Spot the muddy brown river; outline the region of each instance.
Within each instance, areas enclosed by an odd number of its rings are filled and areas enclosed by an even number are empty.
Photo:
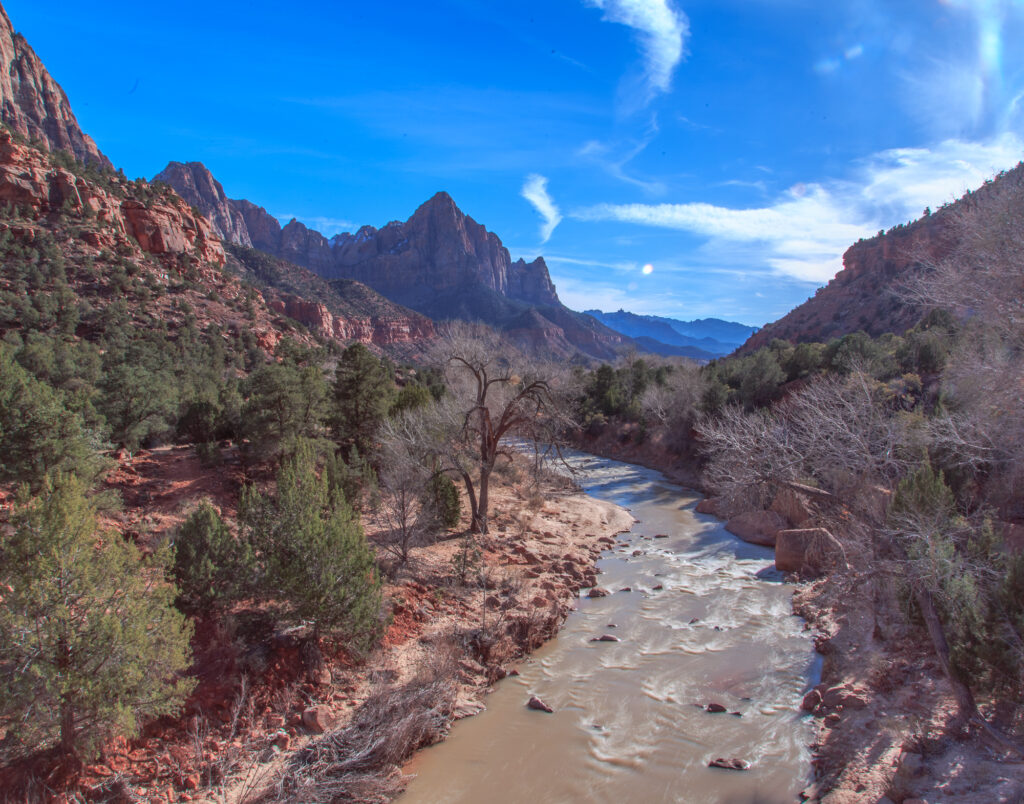
[[[817,667],[811,636],[791,611],[792,587],[782,584],[770,550],[747,544],[728,533],[716,519],[693,512],[699,495],[668,481],[657,471],[578,453],[570,459],[580,471],[576,478],[588,494],[626,507],[639,520],[599,562],[599,583],[613,594],[601,599],[581,598],[557,637],[520,665],[521,676],[505,679],[486,700],[487,711],[456,724],[446,742],[421,752],[407,770],[417,775],[400,801],[404,804],[466,803],[627,802],[794,802],[809,781],[811,725],[798,709],[802,695],[816,679]],[[715,757],[742,758],[752,766],[744,772],[708,768]],[[531,695],[539,696],[556,711],[550,715],[524,707]],[[729,710],[713,715],[698,706],[712,701]],[[612,633],[620,642],[591,642],[592,637]]]

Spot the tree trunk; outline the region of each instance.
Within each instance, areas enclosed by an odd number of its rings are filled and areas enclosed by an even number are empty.
[[[66,755],[70,756],[74,754],[75,748],[74,708],[69,702],[62,702],[60,709],[61,714],[60,741],[61,751]]]
[[[478,503],[475,489],[470,476],[466,471],[461,473],[466,488],[471,510],[471,524],[470,529],[472,533],[481,533],[481,526]]]
[[[478,516],[480,527],[479,533],[484,534],[488,533],[489,484],[490,468],[482,468],[480,476]]]
[[[945,675],[951,686],[958,705],[958,724],[961,728],[974,718],[980,719],[975,700],[968,686],[954,676],[950,663],[950,649],[931,594],[924,589],[915,591],[915,598],[919,606],[936,654]]]

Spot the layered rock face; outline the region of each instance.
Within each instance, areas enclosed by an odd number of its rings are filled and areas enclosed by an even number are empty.
[[[235,208],[226,196],[222,186],[201,163],[194,162],[186,164],[172,162],[153,180],[163,182],[176,189],[181,196],[203,212],[216,234],[223,240],[245,246],[252,246],[246,224],[241,212]]]
[[[124,244],[130,245],[129,237],[134,238],[143,250],[155,255],[192,255],[205,262],[217,265],[226,263],[223,246],[203,217],[195,215],[186,203],[172,193],[147,203],[134,198],[129,191],[129,182],[115,178],[111,179],[112,191],[106,190],[67,170],[53,166],[42,152],[16,142],[9,131],[0,131],[0,203],[8,203],[30,208],[39,216],[64,210],[79,212],[85,210],[98,224],[96,229],[81,232],[82,239],[97,248],[110,248]]]
[[[358,341],[379,346],[424,342],[435,336],[435,332],[431,322],[427,319],[417,316],[387,318],[373,317],[355,317],[334,315],[325,305],[294,297],[285,297],[268,301],[268,308],[301,323],[311,330],[327,337],[345,341]]]
[[[101,153],[92,139],[81,130],[64,92],[49,74],[35,53],[22,36],[15,32],[5,11],[0,6],[0,118],[6,126],[16,133],[28,138],[42,141],[51,150],[63,150],[73,155],[80,161],[111,168],[109,160]]]
[[[514,262],[496,235],[460,211],[448,193],[440,192],[420,207],[406,223],[394,221],[379,230],[365,225],[354,234],[344,233],[329,239],[294,219],[284,227],[264,209],[248,201],[228,199],[221,185],[201,163],[171,163],[154,179],[165,182],[208,217],[217,234],[229,242],[252,247],[311,270],[327,279],[356,279],[391,299],[416,309],[470,287],[482,287],[510,299],[533,305],[560,305],[543,258],[527,263],[522,259]]]
[[[580,354],[607,360],[631,340],[593,319],[562,306],[543,259],[512,261],[509,253],[496,235],[460,211],[448,193],[439,193],[419,207],[407,222],[394,221],[379,229],[369,226],[328,239],[294,219],[283,227],[264,209],[248,201],[228,199],[207,169],[199,163],[172,163],[156,177],[172,186],[183,198],[209,216],[214,227],[226,240],[253,248],[333,281],[356,280],[389,300],[435,320],[479,320],[505,332],[530,351],[565,360]],[[332,325],[306,310],[318,331],[328,331]],[[399,336],[404,338],[405,324],[400,324]]]
[[[441,192],[419,207],[407,222],[391,222],[380,231],[368,226],[355,233],[339,235],[330,241],[333,265],[309,265],[323,275],[358,279],[385,295],[414,308],[446,295],[457,294],[469,286],[481,286],[507,298],[540,306],[560,304],[543,259],[539,258],[530,264],[520,260],[513,263],[498,237],[461,212],[447,193]],[[311,262],[322,258],[322,252],[309,252]],[[300,225],[293,222],[283,231]]]
[[[1024,164],[1020,164],[977,190],[936,212],[872,238],[860,241],[849,248],[843,256],[844,268],[811,298],[774,323],[769,324],[753,335],[740,349],[740,353],[748,353],[769,344],[775,338],[796,342],[823,341],[861,330],[873,336],[891,332],[901,334],[916,323],[922,311],[906,301],[900,293],[901,286],[924,266],[949,254],[958,244],[955,222],[957,211],[968,206],[983,205],[1008,183],[1014,186],[1024,183]]]

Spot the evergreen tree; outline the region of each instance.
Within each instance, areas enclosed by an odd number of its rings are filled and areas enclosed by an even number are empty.
[[[83,476],[94,477],[102,466],[80,417],[66,408],[60,394],[47,384],[34,378],[13,360],[8,349],[0,349],[0,479],[25,481],[37,488],[49,471],[75,472]]]
[[[345,449],[354,446],[362,456],[372,455],[377,431],[389,412],[395,393],[392,366],[373,355],[362,343],[355,343],[343,352],[337,368],[334,386],[334,407],[332,423],[335,438]]]
[[[189,664],[190,625],[172,605],[175,589],[164,581],[168,553],[160,552],[151,565],[143,564],[136,548],[118,535],[99,531],[94,507],[87,497],[85,485],[73,476],[62,475],[46,483],[38,499],[22,498],[12,514],[12,531],[0,531],[0,589],[4,597],[0,613],[0,665],[5,693],[0,698],[0,716],[14,738],[28,748],[43,748],[58,740],[64,752],[86,756],[112,734],[135,734],[141,719],[178,712],[194,682],[181,677]]]
[[[175,543],[174,576],[180,592],[178,601],[188,610],[199,611],[235,600],[250,587],[255,564],[251,547],[247,542],[236,539],[209,500],[203,500],[181,527]]]
[[[316,366],[298,366],[288,363],[264,365],[249,378],[249,398],[243,410],[242,423],[243,429],[258,451],[265,455],[276,456],[293,452],[298,439],[318,437],[321,430],[326,387],[321,370]]]
[[[370,649],[382,632],[382,589],[373,554],[358,519],[339,494],[330,492],[325,473],[318,475],[314,450],[308,442],[301,442],[294,456],[284,461],[278,474],[276,494],[268,497],[249,486],[244,490],[238,515],[247,529],[247,536],[264,557],[264,588],[269,594],[284,603],[286,618],[311,622],[316,636],[326,632],[336,636],[357,652]]]

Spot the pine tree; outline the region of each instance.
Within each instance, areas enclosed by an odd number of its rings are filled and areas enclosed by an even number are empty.
[[[180,591],[179,602],[186,610],[199,611],[233,601],[250,588],[255,567],[255,559],[249,542],[235,538],[209,500],[204,500],[182,525],[175,542],[174,578]]]
[[[189,665],[191,627],[172,604],[176,589],[164,581],[169,556],[165,550],[144,565],[136,548],[115,533],[101,532],[84,484],[73,476],[63,475],[46,483],[37,499],[23,495],[12,516],[13,530],[0,533],[0,657],[5,693],[0,699],[0,716],[15,739],[28,748],[44,748],[58,741],[64,752],[86,756],[112,734],[136,734],[140,719],[178,712],[194,682],[181,676]]]
[[[346,448],[354,446],[362,456],[372,455],[377,431],[388,414],[395,395],[393,371],[389,365],[375,356],[362,343],[355,343],[343,352],[337,368],[334,389],[334,406],[332,426],[336,440]]]
[[[295,455],[284,461],[278,474],[276,495],[268,498],[249,486],[243,493],[239,515],[247,530],[247,536],[265,558],[264,581],[266,593],[283,602],[287,619],[312,622],[315,638],[324,633],[331,634],[345,642],[347,647],[357,652],[365,651],[375,643],[382,630],[382,588],[374,557],[358,519],[341,496],[330,492],[325,472],[318,475],[314,450],[308,442],[300,442]]]

